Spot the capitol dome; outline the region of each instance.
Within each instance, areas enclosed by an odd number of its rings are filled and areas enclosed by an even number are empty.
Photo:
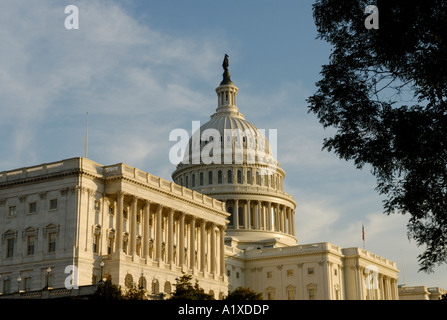
[[[172,175],[173,180],[178,184],[225,202],[227,210],[231,214],[226,233],[231,241],[237,241],[239,248],[288,246],[296,244],[294,225],[294,210],[296,205],[292,197],[283,191],[283,181],[285,174],[274,157],[274,153],[264,131],[247,121],[236,105],[236,98],[238,89],[231,80],[228,68],[228,60],[226,55],[223,65],[224,69],[223,79],[216,91],[218,99],[216,112],[212,114],[209,121],[203,125],[193,135],[189,142],[182,162],[178,164]]]

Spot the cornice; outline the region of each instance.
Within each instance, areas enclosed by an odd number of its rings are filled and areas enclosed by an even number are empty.
[[[155,192],[161,194],[168,196],[195,206],[199,207],[203,209],[210,210],[222,217],[228,218],[231,215],[228,213],[214,208],[180,196],[167,191],[168,190],[163,190],[128,177],[121,175],[116,176],[106,177],[105,178],[106,181],[111,180],[122,180]],[[213,199],[216,200],[218,199]]]

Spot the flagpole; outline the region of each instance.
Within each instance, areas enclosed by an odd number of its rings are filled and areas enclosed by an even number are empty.
[[[88,113],[87,111],[86,118],[86,138],[85,153],[85,158],[87,158],[88,146]]]
[[[362,234],[363,246],[364,251],[365,249],[365,235],[363,221],[362,224]]]

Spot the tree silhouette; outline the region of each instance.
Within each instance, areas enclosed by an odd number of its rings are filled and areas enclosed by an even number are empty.
[[[312,8],[319,38],[333,45],[328,64],[322,66],[322,78],[317,84],[317,92],[308,98],[309,112],[314,113],[325,128],[336,128],[336,133],[323,141],[323,148],[336,153],[340,158],[353,161],[357,168],[369,167],[377,182],[376,190],[385,197],[383,204],[385,214],[398,213],[409,214],[408,237],[415,240],[417,245],[425,247],[425,251],[418,257],[421,271],[432,272],[434,266],[447,262],[447,18],[447,2],[439,0],[413,1],[375,1],[379,12],[379,29],[367,29],[364,24],[368,14],[363,12],[372,1],[350,0],[318,0]]]
[[[231,292],[229,294],[225,299],[226,300],[263,300],[262,293],[258,293],[253,290],[249,288],[242,287],[238,287],[238,288]]]
[[[197,279],[194,286],[193,286],[191,282],[193,276],[185,274],[181,277],[176,279],[175,291],[171,296],[170,300],[179,300],[177,299],[186,300],[215,300],[211,294],[207,294],[199,285]]]
[[[101,283],[97,288],[93,295],[92,294],[92,299],[97,300],[122,300],[123,298],[122,292],[120,286],[116,285],[111,282],[111,280],[107,279],[106,281]]]

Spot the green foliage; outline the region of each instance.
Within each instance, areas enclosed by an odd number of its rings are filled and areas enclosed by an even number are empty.
[[[134,282],[131,287],[127,289],[123,295],[123,299],[128,300],[147,300],[146,293],[147,292],[145,289],[141,288],[139,288]]]
[[[173,300],[215,300],[211,294],[207,294],[199,285],[197,279],[194,287],[191,282],[193,276],[185,274],[181,277],[176,279],[176,288],[170,299]]]
[[[420,270],[431,272],[434,266],[447,262],[447,58],[447,2],[442,0],[410,1],[404,0],[390,1],[380,0],[373,2],[365,0],[318,0],[314,5],[314,18],[319,37],[333,45],[328,65],[323,65],[316,93],[308,98],[309,112],[314,113],[325,128],[330,127],[336,130],[334,136],[324,139],[323,148],[336,153],[340,158],[351,161],[360,169],[367,166],[378,181],[376,190],[386,197],[384,201],[384,214],[394,213],[409,214],[408,237],[414,239],[419,246],[425,246],[425,251],[419,256]],[[379,11],[379,29],[366,29],[364,22],[368,14],[364,13],[366,6],[374,3]]]
[[[95,292],[92,297],[92,299],[97,300],[122,300],[124,299],[120,286],[113,284],[109,279],[100,284]]]
[[[97,300],[146,300],[146,290],[139,288],[135,283],[123,293],[121,287],[114,284],[108,279],[100,284],[94,294],[93,293],[92,299]]]
[[[263,300],[263,298],[262,293],[258,293],[250,289],[251,288],[238,287],[238,288],[231,292],[229,294],[225,299],[226,300]]]

